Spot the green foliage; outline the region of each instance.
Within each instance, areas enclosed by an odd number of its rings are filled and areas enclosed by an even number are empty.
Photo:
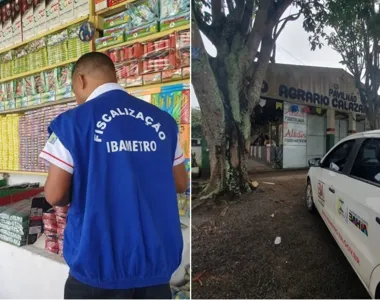
[[[202,127],[201,112],[199,108],[192,108],[191,111],[191,122],[192,138],[201,138],[202,136]]]
[[[328,45],[340,54],[342,58],[341,64],[345,65],[355,78],[356,84],[360,94],[361,101],[364,106],[372,128],[376,128],[375,121],[380,106],[378,92],[380,85],[380,11],[380,0],[325,0],[324,6],[312,10],[310,17],[314,22],[310,28],[305,27],[306,30],[311,33],[310,40],[312,51],[323,45],[323,40],[327,41]]]

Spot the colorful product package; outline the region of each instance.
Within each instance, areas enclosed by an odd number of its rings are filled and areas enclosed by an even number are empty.
[[[46,4],[45,0],[35,0],[33,1],[34,15],[34,24],[35,32],[42,33],[46,31],[47,30],[46,19]]]
[[[122,32],[120,32],[113,35],[96,39],[95,42],[95,46],[97,50],[122,43],[124,40],[124,33]]]
[[[60,23],[60,15],[59,4],[59,0],[46,0],[46,25],[49,30],[54,28],[58,26]]]
[[[107,4],[107,0],[95,0],[95,12],[97,12],[104,9],[108,7]]]
[[[190,125],[188,124],[182,124],[179,126],[180,130],[180,142],[184,153],[184,157],[186,158],[190,158]]]
[[[190,90],[185,90],[183,91],[182,92],[181,114],[180,123],[183,124],[190,124]]]
[[[171,17],[177,16],[190,11],[190,1],[188,0],[160,0],[160,19],[165,19]]]
[[[0,102],[6,100],[7,95],[6,92],[6,87],[5,83],[0,83]]]
[[[28,51],[28,47],[26,46],[22,46],[24,47],[17,48],[14,52],[13,72],[16,74],[18,74],[26,72],[30,69],[29,66]]]
[[[48,91],[47,87],[46,80],[44,72],[41,72],[34,75],[33,74],[34,80],[34,81],[37,93],[40,94],[41,94]]]
[[[33,0],[22,0],[22,32],[23,40],[27,40],[34,36],[35,35],[34,18]]]
[[[164,31],[182,26],[186,25],[190,23],[190,15],[188,12],[174,17],[170,17],[165,19],[160,20],[160,30],[161,32]]]
[[[44,72],[46,82],[47,90],[48,92],[56,90],[58,85],[57,72],[56,73],[55,69],[52,69]]]
[[[35,78],[34,76],[30,76],[25,78],[25,94],[26,96],[30,96],[36,94],[37,92],[35,80]]]
[[[1,13],[3,29],[2,35],[3,33],[3,39],[2,46],[7,47],[13,44],[12,20],[11,16],[12,14],[12,10],[10,1],[6,3],[4,3],[1,7]]]
[[[158,16],[159,4],[157,0],[141,0],[131,4],[127,12],[129,16],[130,20],[131,29],[142,27],[153,22],[157,22]]]
[[[110,36],[114,34],[121,33],[123,33],[123,35],[128,27],[128,25],[126,24],[122,24],[108,29],[104,29],[104,36]]]
[[[74,19],[76,19],[83,16],[89,15],[89,1],[85,0],[74,0]]]
[[[48,62],[47,43],[47,39],[45,38],[40,38],[42,39],[35,40],[28,43],[28,50],[29,65],[30,69],[39,69],[47,66]]]
[[[23,78],[19,78],[15,80],[14,79],[15,94],[14,92],[15,98],[17,98],[24,97],[26,95],[25,86],[25,79]]]
[[[130,18],[128,13],[125,11],[123,12],[122,12],[106,18],[104,18],[104,24],[103,22],[104,29],[107,29],[121,25],[126,24],[130,22]]]
[[[64,30],[59,33],[48,36],[47,42],[48,56],[48,63],[49,65],[53,65],[59,63],[61,63],[68,60],[68,43],[67,45],[68,37],[68,30]]]
[[[158,22],[154,21],[150,23],[127,31],[126,30],[125,37],[126,35],[126,40],[129,41],[139,38],[151,35],[152,34],[157,33],[159,29]]]
[[[15,106],[16,108],[20,108],[27,107],[28,105],[28,97],[24,96],[25,97],[17,98],[15,100]]]
[[[68,59],[73,59],[78,58],[84,54],[90,52],[90,49],[91,43],[87,42],[82,42],[78,37],[80,26],[76,25],[75,25],[68,28]]]
[[[5,83],[6,92],[6,96],[7,100],[13,99],[15,95],[15,88],[14,81],[10,81]]]
[[[73,20],[74,18],[74,0],[59,0],[59,16],[60,22],[61,24],[65,24]]]
[[[12,18],[12,33],[13,37],[12,38],[12,42],[15,44],[20,43],[22,40],[22,26],[21,9],[22,5],[21,0],[11,0]]]
[[[1,66],[0,73],[0,77],[4,79],[4,78],[11,77],[13,74],[13,63],[14,51],[11,50],[2,55],[1,54],[0,60]]]

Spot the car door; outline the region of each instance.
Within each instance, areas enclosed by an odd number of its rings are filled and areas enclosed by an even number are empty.
[[[371,274],[374,269],[380,262],[380,253],[379,249],[380,243],[380,139],[372,138],[360,139],[357,153],[345,175],[339,180],[334,182],[336,207],[335,214],[335,222],[345,246],[344,251],[364,283],[369,286]]]
[[[335,199],[335,194],[334,186],[337,181],[341,180],[347,162],[351,154],[355,144],[355,140],[349,140],[338,143],[322,160],[319,168],[314,171],[316,175],[314,181],[313,186],[315,204],[319,212],[331,229],[334,223]]]

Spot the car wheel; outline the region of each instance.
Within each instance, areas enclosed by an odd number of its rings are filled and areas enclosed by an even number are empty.
[[[316,209],[314,203],[313,198],[312,187],[310,181],[308,180],[306,188],[305,196],[307,208],[309,212],[315,212]]]

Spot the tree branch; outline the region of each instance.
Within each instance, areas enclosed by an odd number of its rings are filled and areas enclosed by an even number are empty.
[[[252,19],[254,8],[254,1],[252,0],[247,0],[245,4],[242,9],[241,22],[240,21],[241,34],[245,35],[248,31],[252,23]]]
[[[234,5],[232,0],[226,0],[226,2],[229,12],[229,14],[234,14]]]
[[[281,17],[285,11],[294,0],[283,0],[277,2],[275,6],[273,5],[272,1],[260,1],[260,5],[258,10],[256,14],[256,18],[251,32],[248,38],[247,44],[248,46],[248,52],[252,54],[252,59],[248,62],[250,66],[251,65],[257,52],[259,46],[264,35],[264,33],[269,27],[271,31],[278,22]]]
[[[219,39],[220,38],[217,32],[218,32],[213,25],[209,25],[204,21],[200,15],[200,12],[195,9],[194,0],[192,2],[192,13],[199,29],[211,42],[211,43],[215,45]]]
[[[223,0],[211,0],[212,18],[212,23],[216,25],[219,24],[220,20],[221,20],[222,16]]]
[[[287,22],[291,21],[295,21],[296,20],[300,17],[302,13],[302,9],[300,9],[300,10],[298,13],[290,15],[287,17],[282,19],[276,24],[273,37],[275,41],[276,41],[279,36],[285,27],[287,23]],[[279,30],[277,31],[278,26],[282,21],[282,24]]]

